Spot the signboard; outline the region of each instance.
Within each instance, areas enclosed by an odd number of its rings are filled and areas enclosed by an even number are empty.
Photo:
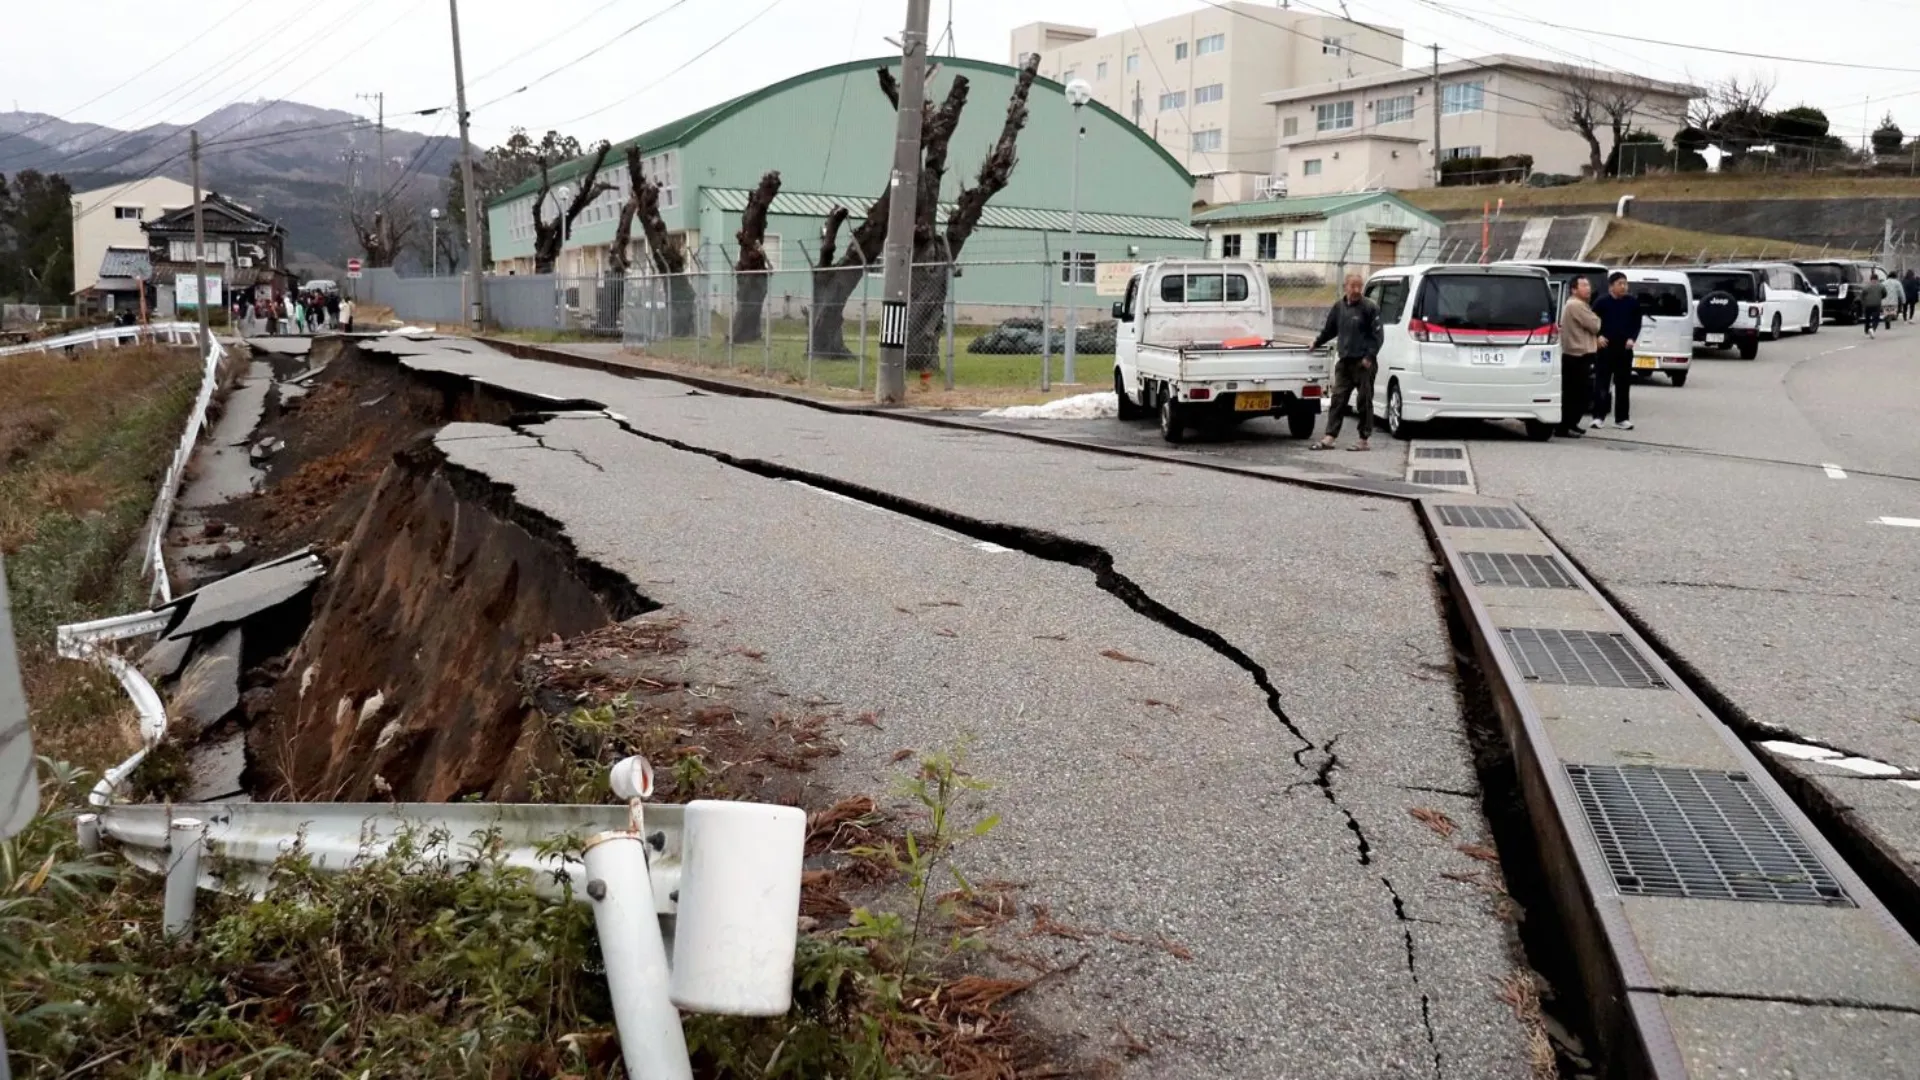
[[[1122,263],[1099,263],[1096,272],[1096,295],[1104,297],[1123,297],[1129,280],[1139,267],[1139,263],[1126,262]]]
[[[357,258],[350,258],[347,262],[347,272],[346,276],[350,279],[359,279],[362,275],[362,261]]]
[[[177,307],[186,308],[194,308],[198,306],[198,280],[193,273],[177,273],[175,281],[175,302]],[[223,304],[223,283],[220,275],[209,273],[206,277],[210,304],[216,306]]]

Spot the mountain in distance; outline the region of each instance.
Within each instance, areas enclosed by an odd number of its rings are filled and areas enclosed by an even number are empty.
[[[226,105],[188,125],[162,124],[126,131],[29,112],[0,112],[0,174],[11,175],[25,169],[62,173],[77,192],[91,190],[152,175],[189,180],[188,130],[198,128],[202,141],[202,186],[240,201],[281,222],[288,229],[289,259],[299,269],[336,275],[357,251],[344,209],[356,181],[366,199],[381,182],[378,133],[372,120],[343,111],[274,100]],[[386,187],[397,189],[395,207],[443,205],[442,184],[458,154],[457,139],[389,128],[385,133]]]

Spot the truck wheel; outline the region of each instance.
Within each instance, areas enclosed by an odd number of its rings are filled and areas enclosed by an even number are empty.
[[[1388,432],[1396,439],[1409,440],[1413,437],[1412,426],[1404,417],[1402,394],[1399,383],[1391,384],[1388,392],[1385,419]]]
[[[1161,432],[1166,442],[1178,444],[1186,441],[1187,432],[1185,410],[1174,398],[1171,393],[1163,392],[1159,406],[1158,416]]]
[[[1128,421],[1141,419],[1147,411],[1131,399],[1126,391],[1123,376],[1117,365],[1114,372],[1114,390],[1117,400],[1117,416],[1119,420]]]
[[[1681,371],[1675,371],[1669,373],[1671,385],[1676,388],[1683,387],[1686,383],[1689,372]]]
[[[1738,356],[1744,360],[1754,360],[1760,347],[1757,339],[1749,339],[1738,344]]]
[[[1313,436],[1317,414],[1302,404],[1295,404],[1288,412],[1287,418],[1290,435],[1297,439],[1309,439]]]

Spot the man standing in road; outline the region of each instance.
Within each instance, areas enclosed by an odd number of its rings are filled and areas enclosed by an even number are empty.
[[[1862,319],[1865,335],[1872,339],[1879,325],[1886,296],[1886,286],[1877,273],[1872,275],[1862,294]]]
[[[1590,305],[1600,321],[1599,350],[1593,374],[1593,428],[1604,428],[1611,407],[1616,428],[1630,431],[1634,426],[1630,418],[1630,389],[1633,378],[1633,353],[1641,327],[1641,313],[1637,299],[1631,295],[1626,274],[1616,271],[1608,277],[1609,293]]]
[[[1312,347],[1317,349],[1331,340],[1337,343],[1331,406],[1323,439],[1310,447],[1314,450],[1327,450],[1334,446],[1342,426],[1350,395],[1357,397],[1359,439],[1350,449],[1356,451],[1368,451],[1373,419],[1372,402],[1377,356],[1385,338],[1378,305],[1363,295],[1363,280],[1359,274],[1348,274],[1344,284],[1344,296],[1333,304],[1323,328]]]
[[[1562,311],[1560,325],[1562,347],[1562,422],[1557,431],[1562,437],[1581,437],[1584,433],[1581,423],[1586,416],[1592,385],[1592,367],[1602,323],[1590,305],[1592,287],[1590,279],[1583,276],[1574,279],[1569,286],[1570,292]]]
[[[1920,276],[1911,268],[1907,268],[1901,277],[1905,300],[1902,316],[1903,320],[1911,323],[1914,319],[1916,307],[1920,307]]]

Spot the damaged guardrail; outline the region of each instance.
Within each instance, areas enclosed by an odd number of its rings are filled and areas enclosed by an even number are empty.
[[[69,349],[90,345],[97,350],[130,341],[146,341],[182,344],[197,338],[198,324],[178,321],[126,327],[102,327],[0,348],[0,356],[7,356]]]
[[[164,540],[181,484],[205,422],[225,351],[210,333],[203,349],[203,366],[201,386],[147,521],[142,573],[151,575],[150,599],[163,603],[172,599],[171,585],[165,563]]]
[[[137,867],[166,875],[162,923],[169,934],[191,934],[196,895],[201,890],[260,895],[279,859],[298,851],[320,872],[338,873],[383,854],[402,836],[435,836],[468,865],[497,850],[508,866],[530,871],[536,890],[582,898],[592,906],[624,1060],[637,1080],[692,1080],[679,1010],[728,1015],[778,1016],[790,1008],[806,818],[797,807],[704,800],[684,805],[647,805],[653,773],[643,757],[617,763],[610,783],[628,805],[202,803],[163,805],[101,805],[76,821],[80,846],[98,852],[109,842]],[[566,837],[584,838],[579,858],[555,850]]]

